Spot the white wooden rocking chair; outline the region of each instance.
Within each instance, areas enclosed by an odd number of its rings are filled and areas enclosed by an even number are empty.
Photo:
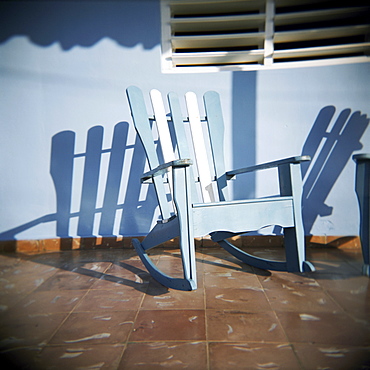
[[[144,146],[150,170],[141,177],[142,182],[153,182],[156,192],[162,217],[141,243],[137,239],[133,239],[134,246],[143,263],[154,278],[162,284],[168,287],[181,290],[192,290],[197,289],[194,238],[210,235],[212,240],[243,262],[262,269],[295,272],[314,271],[313,265],[305,259],[305,249],[301,207],[302,184],[300,166],[300,162],[310,160],[309,156],[299,156],[231,171],[225,172],[223,143],[224,129],[219,94],[211,90],[204,94],[206,119],[200,118],[196,95],[190,92],[185,95],[188,117],[183,119],[177,94],[171,93],[167,94],[171,113],[167,116],[161,94],[158,90],[152,90],[150,94],[155,117],[148,115],[143,95],[139,88],[132,86],[126,90],[136,130]],[[286,261],[267,260],[249,254],[234,246],[226,239],[230,237],[259,229],[269,225],[278,225],[283,227]],[[228,180],[239,174],[274,167],[278,167],[280,196],[258,199],[230,200],[227,187]],[[178,236],[179,238],[184,278],[173,278],[163,273],[155,266],[146,252],[150,249]],[[172,213],[164,184],[166,177],[170,183],[172,200],[174,205]],[[193,144],[193,149],[187,145],[187,135],[184,123],[189,123]],[[177,147],[175,152],[168,123],[173,124]],[[158,133],[162,155],[158,155],[153,132]],[[210,139],[209,151],[204,143],[205,137]],[[209,132],[204,134],[202,127],[205,121]],[[194,184],[194,178],[198,179],[200,192]],[[212,158],[213,164],[208,166],[208,158]],[[193,166],[198,171],[194,177]],[[152,124],[156,123],[156,129],[152,129]]]

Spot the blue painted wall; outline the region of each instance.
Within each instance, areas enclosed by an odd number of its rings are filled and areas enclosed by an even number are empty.
[[[160,66],[160,18],[158,1],[149,1],[0,2],[0,114],[1,124],[0,147],[0,239],[35,239],[62,236],[121,235],[127,236],[145,234],[157,216],[155,197],[150,187],[140,185],[139,177],[146,164],[142,149],[132,128],[125,87],[136,84],[146,92],[155,87],[165,93],[172,90],[182,94],[191,89],[199,94],[210,89],[220,91],[226,123],[225,146],[228,153],[227,166],[233,168],[299,154],[310,154],[314,159],[311,165],[303,168],[305,183],[303,203],[306,233],[317,235],[358,235],[358,209],[354,189],[354,164],[351,159],[353,153],[370,152],[369,106],[370,96],[370,64],[362,64],[253,72],[229,72],[194,74],[162,74]],[[268,172],[256,175],[241,177],[234,183],[234,198],[274,193],[275,174]],[[71,214],[67,211],[71,198]]]

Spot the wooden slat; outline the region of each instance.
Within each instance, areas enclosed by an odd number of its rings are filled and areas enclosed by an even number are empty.
[[[255,11],[260,8],[265,6],[263,0],[193,0],[172,0],[169,2],[173,14],[180,15],[187,15],[216,14],[251,12]]]
[[[184,48],[196,50],[194,49],[199,48],[216,48],[220,49],[223,47],[242,47],[250,45],[257,45],[264,41],[264,32],[253,32],[249,33],[226,34],[220,35],[206,35],[184,36],[172,36],[172,45],[174,49],[180,49]]]
[[[161,93],[158,90],[154,89],[150,91],[151,101],[154,113],[157,126],[158,133],[159,135],[162,152],[165,162],[170,162],[176,159],[174,154],[170,132],[169,130],[167,118],[165,110]]]
[[[276,6],[277,7],[284,7],[297,6],[308,5],[313,6],[315,3],[319,4],[323,2],[323,0],[275,0]]]
[[[284,13],[280,14],[276,14],[274,20],[276,26],[295,24],[312,22],[327,21],[345,19],[356,15],[360,15],[364,12],[369,11],[370,7],[347,7],[345,8],[333,8],[321,10],[317,10],[296,12]]]
[[[161,147],[163,158],[165,163],[171,162],[176,159],[174,154],[171,136],[169,131],[168,122],[165,110],[161,93],[158,90],[154,89],[150,91],[150,96],[153,109],[159,138],[159,142]],[[173,194],[173,175],[171,169],[167,173],[167,178],[171,194]]]
[[[147,157],[149,163],[149,167],[151,170],[158,166],[159,164],[150,125],[142,91],[138,88],[134,86],[130,86],[126,90],[130,106],[134,124],[137,131],[143,144]],[[153,178],[161,213],[163,219],[168,219],[171,215],[163,185],[163,180],[161,176]]]
[[[172,120],[174,126],[176,137],[179,155],[181,159],[191,158],[195,164],[195,158],[192,158],[191,154],[189,150],[188,143],[186,139],[186,135],[184,127],[184,123],[181,111],[180,104],[177,93],[170,92],[168,95],[168,100],[171,112]]]
[[[222,31],[229,31],[245,29],[258,28],[263,27],[265,19],[265,14],[254,14],[250,15],[237,15],[209,17],[195,17],[175,18],[171,19],[172,32],[191,32]]]
[[[198,171],[201,186],[201,190],[204,202],[213,202],[217,199],[213,190],[212,183],[212,178],[208,161],[203,131],[202,128],[196,95],[192,91],[185,94],[186,102],[190,125],[192,136]]]
[[[168,100],[171,112],[172,120],[174,127],[179,154],[181,159],[186,159],[190,158],[195,165],[196,161],[192,153],[189,149],[189,144],[188,142],[183,119],[180,106],[179,99],[176,93],[170,92],[168,95]],[[199,201],[198,196],[195,185],[193,173],[193,167],[190,173],[190,177],[192,195],[193,202]]]
[[[229,197],[227,189],[227,185],[224,162],[225,158],[224,151],[224,125],[219,94],[213,91],[209,91],[204,94],[204,101],[208,125],[209,134],[211,142],[212,151],[217,183],[219,198],[222,201],[229,200]]]
[[[247,51],[239,52],[207,52],[185,53],[173,53],[173,62],[177,65],[193,65],[195,64],[200,65],[204,64],[209,65],[225,64],[250,63],[263,63],[264,49],[258,49],[256,50]]]
[[[315,29],[303,30],[299,30],[280,32],[275,32],[274,39],[275,43],[304,41],[335,38],[354,36],[365,34],[370,32],[370,25],[360,25],[358,26],[334,27]]]
[[[274,52],[274,59],[294,58],[315,56],[317,57],[321,56],[323,57],[333,55],[339,55],[360,53],[367,49],[370,54],[370,43],[357,43],[359,44],[339,45],[329,46],[323,47],[303,48],[295,49],[279,50]]]

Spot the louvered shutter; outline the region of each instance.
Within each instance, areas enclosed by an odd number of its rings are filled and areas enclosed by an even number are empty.
[[[228,69],[253,69],[322,64],[331,64],[369,61],[370,49],[370,3],[363,1],[351,1],[349,6],[339,5],[343,3],[336,1],[312,0],[162,0],[162,46],[164,70],[185,69],[191,67],[212,67],[217,70]]]

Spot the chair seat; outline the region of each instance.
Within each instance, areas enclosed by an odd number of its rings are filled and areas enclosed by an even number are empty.
[[[223,201],[218,202],[202,203],[193,203],[193,208],[202,207],[209,207],[226,206],[240,204],[261,203],[268,202],[272,202],[288,200],[292,200],[294,198],[291,196],[282,196],[284,197],[276,196],[273,196],[269,197],[254,199],[245,199],[241,200]]]
[[[255,231],[263,227],[274,225],[278,225],[282,227],[294,227],[294,222],[292,209],[293,205],[292,197],[280,197],[278,198],[267,198],[251,200],[233,201],[228,201],[213,203],[193,204],[193,214],[194,236],[199,237],[219,231],[227,231],[235,233],[241,233],[249,231]]]

